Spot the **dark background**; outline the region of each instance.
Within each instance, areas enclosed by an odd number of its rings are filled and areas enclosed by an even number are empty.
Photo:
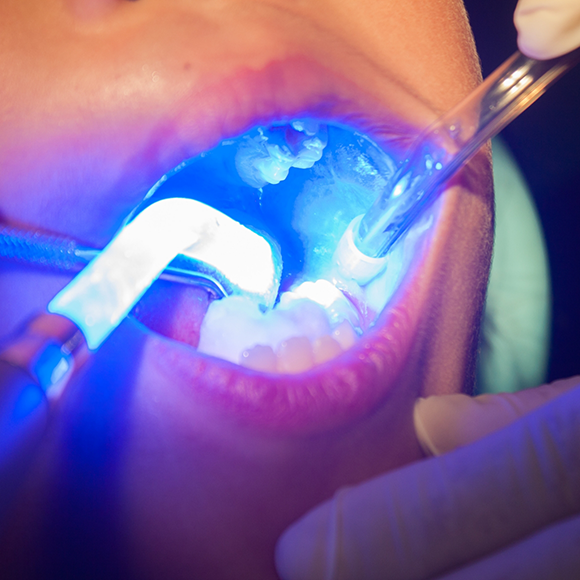
[[[539,212],[545,235],[550,261],[553,297],[552,324],[552,336],[549,371],[549,381],[580,373],[580,105],[580,64],[555,84],[533,105],[503,131],[502,136],[512,151],[530,187]],[[510,0],[465,0],[485,76],[491,72],[517,49],[515,29],[513,25],[513,12],[517,2]]]

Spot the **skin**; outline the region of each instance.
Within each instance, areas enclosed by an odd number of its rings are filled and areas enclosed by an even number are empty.
[[[131,319],[125,322],[76,376],[57,405],[47,433],[4,536],[0,565],[26,577],[64,576],[274,579],[274,543],[286,526],[344,484],[355,483],[422,457],[412,426],[412,404],[417,395],[469,391],[491,250],[493,204],[488,153],[483,151],[449,185],[437,210],[437,219],[427,247],[374,330],[343,356],[300,377],[265,376],[197,355],[193,348],[163,337]],[[17,2],[10,0],[0,6],[0,126],[0,213],[3,220],[70,235],[91,244],[104,245],[155,180],[176,164],[253,125],[307,114],[351,124],[393,151],[400,152],[423,127],[473,89],[481,77],[462,5],[452,1],[341,0],[188,2],[184,0],[66,0]],[[0,337],[8,337],[23,321],[42,309],[69,278],[34,269],[0,263]],[[198,318],[203,292],[165,289],[173,300],[153,302],[149,319],[166,320],[163,335],[178,336],[185,317]]]

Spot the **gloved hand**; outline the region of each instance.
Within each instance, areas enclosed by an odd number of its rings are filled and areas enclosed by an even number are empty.
[[[474,398],[463,395],[448,395],[418,400],[415,410],[415,422],[418,438],[427,453],[443,454],[376,478],[357,486],[339,490],[331,500],[317,507],[285,532],[277,546],[276,561],[279,574],[284,580],[351,579],[356,580],[389,579],[491,580],[495,578],[511,578],[533,580],[580,578],[580,376],[534,389],[511,394],[485,395]]]
[[[520,0],[514,14],[514,22],[518,32],[518,45],[521,52],[532,58],[542,60],[554,58],[567,53],[580,46],[580,0]]]

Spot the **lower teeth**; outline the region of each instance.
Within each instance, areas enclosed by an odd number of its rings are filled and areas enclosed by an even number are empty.
[[[355,343],[357,335],[350,322],[345,318],[332,324],[328,312],[318,303],[307,298],[298,298],[289,293],[281,295],[280,306],[263,314],[251,300],[236,296],[222,299],[211,304],[202,323],[198,348],[200,352],[225,359],[250,368],[267,372],[303,372],[318,364],[331,360]],[[346,313],[348,306],[343,304],[342,308]]]

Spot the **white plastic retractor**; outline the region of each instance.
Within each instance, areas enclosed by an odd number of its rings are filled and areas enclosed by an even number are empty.
[[[364,215],[358,215],[349,225],[338,244],[334,257],[335,261],[338,265],[339,271],[345,278],[355,280],[359,285],[364,286],[379,275],[385,268],[388,260],[388,256],[380,258],[374,258],[367,256],[358,249],[353,238]]]

